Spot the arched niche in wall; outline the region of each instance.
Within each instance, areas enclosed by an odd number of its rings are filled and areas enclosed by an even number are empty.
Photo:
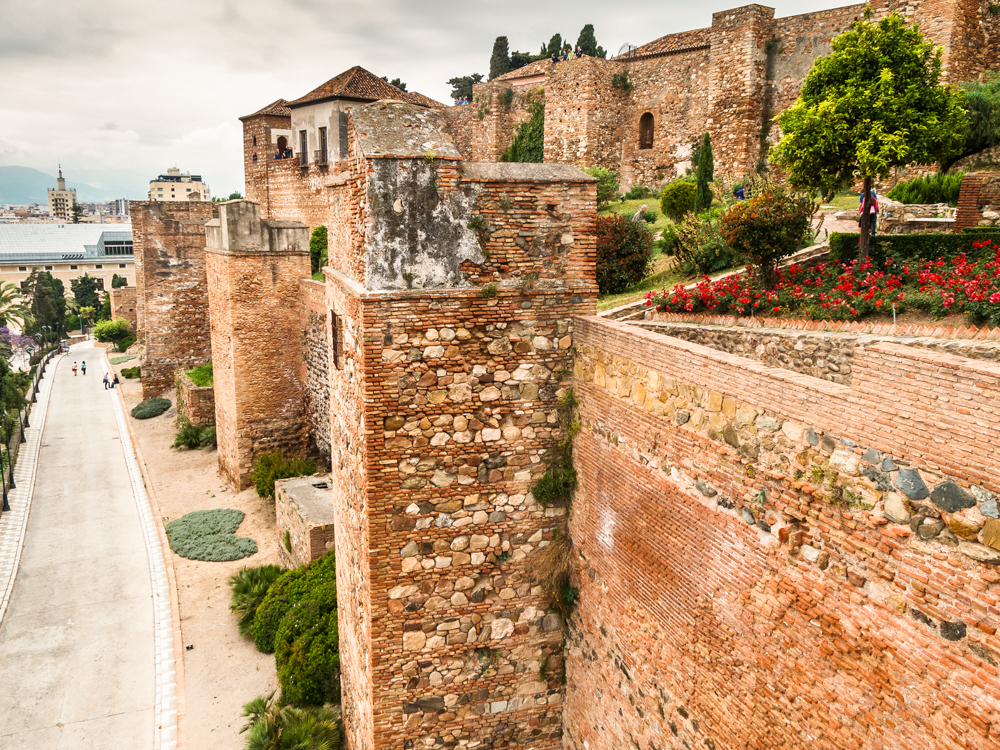
[[[654,118],[652,113],[646,112],[640,117],[639,126],[639,149],[649,149],[653,147]]]

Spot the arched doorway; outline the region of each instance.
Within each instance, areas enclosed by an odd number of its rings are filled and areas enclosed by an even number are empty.
[[[284,158],[287,150],[287,138],[284,136],[279,136],[277,140],[277,158]]]

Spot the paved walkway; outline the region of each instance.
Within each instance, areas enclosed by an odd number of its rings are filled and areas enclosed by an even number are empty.
[[[155,564],[152,582],[149,570],[160,552],[148,507],[138,502],[134,491],[136,467],[126,432],[123,451],[122,416],[113,392],[103,390],[102,350],[77,348],[50,365],[45,379],[51,389],[38,460],[35,487],[14,586],[0,629],[0,743],[5,750],[118,748],[140,750],[160,744],[161,698],[156,621],[163,613],[154,614],[154,589],[159,589]],[[88,361],[88,375],[72,376],[72,361]]]

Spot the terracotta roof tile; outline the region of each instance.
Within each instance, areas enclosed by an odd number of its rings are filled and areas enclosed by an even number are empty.
[[[711,28],[706,28],[690,31],[667,35],[636,48],[630,52],[620,55],[614,59],[623,60],[629,60],[650,58],[709,47]]]
[[[331,79],[304,96],[288,103],[292,108],[320,101],[340,98],[364,101],[395,100],[405,101],[421,106],[444,106],[420,94],[405,92],[359,66],[356,66]]]
[[[265,107],[249,115],[239,118],[243,119],[256,116],[263,116],[267,115],[289,117],[291,113],[286,100],[282,99],[278,99]]]
[[[538,75],[547,74],[551,67],[557,63],[552,63],[550,59],[545,59],[533,62],[523,67],[500,76],[493,80],[509,80]]]

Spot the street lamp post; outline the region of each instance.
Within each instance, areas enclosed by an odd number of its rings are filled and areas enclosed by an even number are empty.
[[[3,413],[3,428],[4,444],[7,450],[8,462],[8,482],[9,486],[12,490],[16,488],[16,484],[13,475],[13,459],[10,447],[11,433],[11,426],[7,411],[5,406]]]

